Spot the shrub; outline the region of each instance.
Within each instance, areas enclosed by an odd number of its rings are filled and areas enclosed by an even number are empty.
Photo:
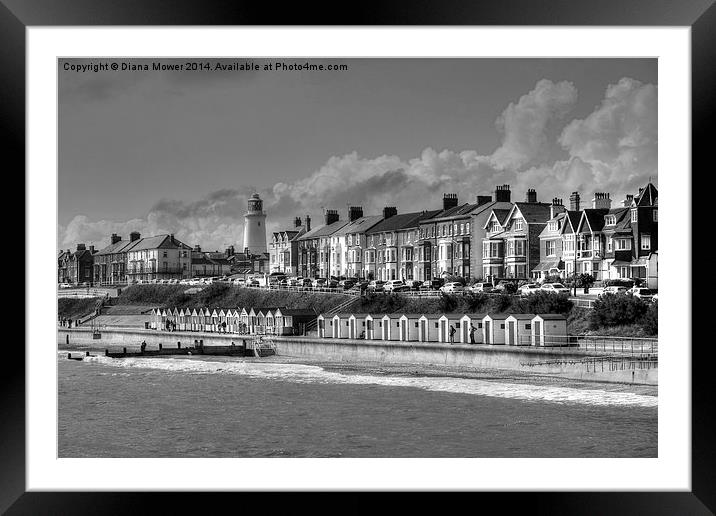
[[[516,313],[535,313],[568,314],[572,309],[574,305],[566,294],[557,295],[546,292],[535,292],[525,297],[513,300],[512,311]]]
[[[648,303],[636,297],[625,295],[607,295],[599,298],[595,301],[592,310],[590,320],[592,329],[609,326],[633,324],[640,322],[648,309]]]
[[[641,321],[641,325],[643,329],[645,334],[651,336],[658,334],[658,302],[655,301],[649,305]]]

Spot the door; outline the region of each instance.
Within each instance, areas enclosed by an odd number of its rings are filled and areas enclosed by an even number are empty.
[[[440,325],[440,341],[443,342],[447,342],[446,327],[446,322],[441,320]]]
[[[389,326],[388,328],[389,323],[383,325],[383,340],[388,340],[388,336]]]
[[[515,338],[515,323],[511,320],[508,324],[508,344],[512,345],[516,345]]]
[[[486,321],[484,322],[485,342],[487,344],[491,344],[492,341],[491,336],[491,321]]]
[[[355,320],[351,320],[349,326],[349,338],[351,339],[355,339]]]
[[[401,340],[406,341],[407,341],[407,322],[405,321],[401,321],[401,333],[402,335]]]
[[[534,326],[533,324],[535,338],[534,339],[535,345],[540,346],[542,345],[541,334],[541,322],[539,321],[534,321]]]
[[[463,324],[463,328],[462,335],[463,335],[462,340],[463,343],[468,343],[469,341],[468,329],[468,325],[467,324]]]
[[[424,320],[420,322],[421,334],[421,341],[426,341],[428,340],[426,330],[427,332],[426,321],[425,322]]]

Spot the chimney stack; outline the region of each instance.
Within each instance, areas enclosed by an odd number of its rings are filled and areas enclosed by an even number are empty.
[[[595,192],[594,197],[592,201],[592,207],[595,209],[611,209],[611,201],[609,193]]]
[[[630,207],[632,203],[634,196],[633,194],[627,194],[625,199],[622,203],[623,207]]]
[[[443,196],[443,210],[445,210],[456,207],[458,204],[458,198],[457,194],[453,193],[445,193]]]
[[[133,242],[139,240],[141,235],[140,234],[140,233],[135,231],[130,233],[130,242]]]
[[[84,243],[79,243],[81,244],[77,244],[77,251],[81,251],[86,250],[86,247]]]
[[[510,186],[508,185],[498,185],[495,190],[494,197],[496,202],[510,202],[511,195]]]
[[[348,216],[349,214],[349,221],[351,222],[358,219],[363,217],[363,211],[362,207],[358,206],[350,206]]]
[[[383,219],[387,219],[395,215],[397,215],[397,208],[395,207],[384,207],[383,210]]]
[[[332,224],[338,221],[339,219],[339,215],[337,210],[328,209],[325,213],[325,224],[328,225]]]
[[[553,198],[552,203],[550,207],[550,218],[554,218],[556,215],[565,211],[565,208],[563,204],[563,200],[560,198]]]
[[[306,215],[305,219],[305,223],[306,229],[307,232],[311,230],[311,219],[309,215]]]
[[[302,221],[301,217],[296,217],[294,221],[294,224],[296,228],[297,228],[301,227],[302,223]]]
[[[478,207],[488,203],[492,202],[492,196],[487,196],[479,195],[476,197],[477,205]]]
[[[227,258],[232,256],[235,254],[235,250],[233,245],[228,247],[227,248],[225,252],[227,257]]]
[[[95,253],[95,249],[94,245],[90,245],[89,248],[90,253],[93,254]]]
[[[194,250],[195,252],[200,253],[201,251],[201,249],[200,245],[195,245]]]
[[[111,235],[111,244],[115,244],[122,240],[121,239],[120,235],[119,237],[116,233]]]
[[[535,189],[531,188],[527,190],[525,201],[527,203],[537,203],[537,195]]]
[[[579,193],[575,191],[571,194],[569,199],[570,201],[570,211],[580,211],[580,197]]]

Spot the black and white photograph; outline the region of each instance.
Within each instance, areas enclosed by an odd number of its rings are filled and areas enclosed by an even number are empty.
[[[57,454],[66,458],[658,458],[659,249],[658,58],[483,58],[105,57],[57,59],[57,347]]]

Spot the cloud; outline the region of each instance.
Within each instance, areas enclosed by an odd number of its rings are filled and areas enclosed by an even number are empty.
[[[124,222],[90,221],[80,214],[65,227],[58,228],[62,249],[77,242],[107,242],[112,232],[124,235],[136,229],[144,234],[172,233],[189,245],[201,244],[205,249],[221,249],[227,243],[242,247],[243,217],[249,196],[256,190],[261,194],[268,216],[266,229],[270,232],[290,228],[295,216],[312,215],[313,228],[321,224],[322,208],[338,209],[345,218],[348,204],[362,206],[365,214],[379,214],[384,206],[396,206],[400,212],[440,208],[443,193],[458,193],[460,202],[474,202],[476,195],[490,194],[496,185],[510,184],[514,200],[522,200],[527,188],[536,188],[539,201],[550,201],[554,196],[567,201],[570,192],[579,191],[586,200],[596,190],[610,192],[615,202],[626,193],[633,193],[657,172],[657,87],[624,77],[616,84],[607,86],[603,101],[586,118],[560,122],[574,106],[578,92],[572,83],[542,80],[528,93],[506,108],[495,124],[504,135],[501,144],[491,155],[481,155],[472,149],[463,151],[424,149],[419,156],[406,160],[394,155],[363,157],[356,152],[329,158],[324,165],[306,177],[259,190],[246,186],[240,189],[221,189],[195,201],[162,199],[153,206],[145,217]]]

